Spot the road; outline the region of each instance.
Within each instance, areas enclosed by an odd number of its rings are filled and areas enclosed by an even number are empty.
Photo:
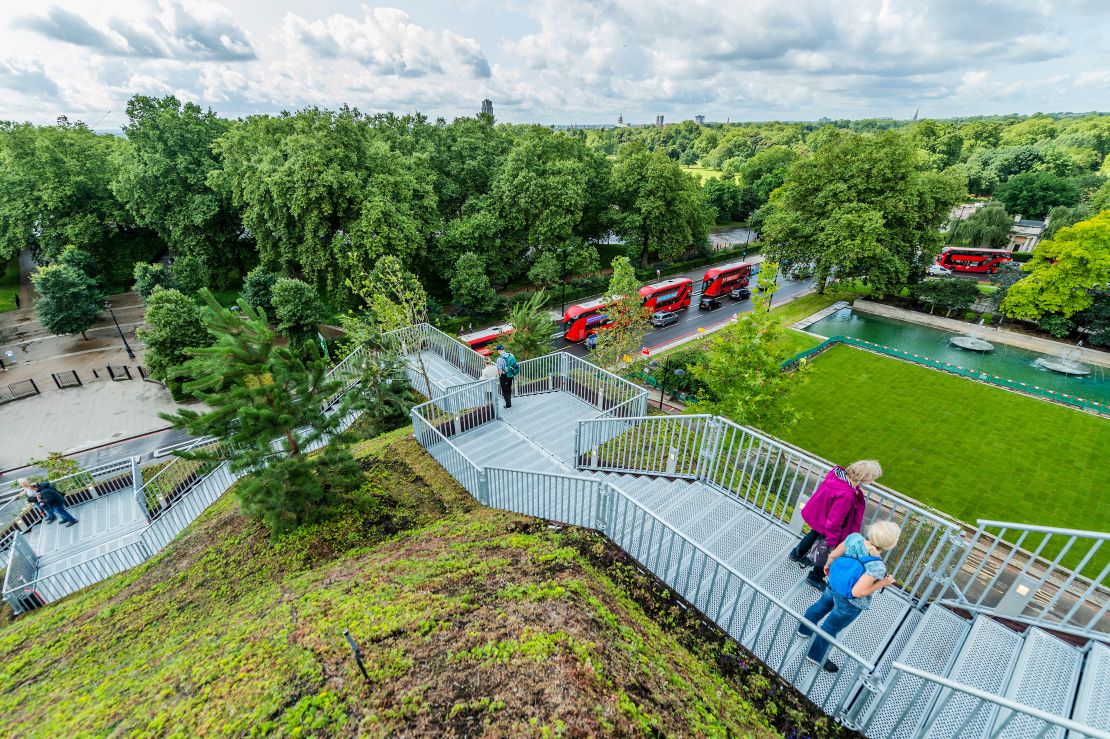
[[[697,333],[697,329],[713,327],[728,321],[739,312],[746,312],[752,310],[752,300],[736,302],[726,298],[722,299],[722,308],[711,311],[698,310],[697,305],[701,294],[700,285],[707,266],[683,275],[692,279],[695,285],[691,306],[685,310],[679,312],[680,318],[678,323],[661,329],[655,329],[645,337],[642,348],[651,349]],[[813,285],[812,280],[796,281],[789,280],[780,275],[778,279],[779,289],[775,294],[774,301],[791,299],[812,289]],[[584,356],[588,353],[583,344],[569,342],[563,339],[557,339],[555,349],[579,356]]]

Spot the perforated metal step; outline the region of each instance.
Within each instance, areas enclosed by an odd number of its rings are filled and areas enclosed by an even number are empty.
[[[988,618],[979,616],[975,619],[970,632],[949,674],[955,682],[995,694],[1001,694],[1007,684],[1022,645],[1021,635]],[[936,703],[923,727],[923,736],[933,739],[946,739],[962,728],[961,736],[970,739],[981,736],[994,720],[996,712],[993,704],[986,704],[966,694],[951,695],[948,690],[940,690]]]
[[[1037,628],[1030,628],[1025,635],[1025,642],[1008,685],[1005,695],[1017,702],[1063,717],[1070,715],[1082,661],[1082,654],[1078,649]],[[1024,715],[1015,716],[1006,723],[1011,713],[1003,709],[998,712],[992,732],[1000,731],[998,739],[1021,739],[1040,736],[1046,722]],[[1050,728],[1043,736],[1047,739],[1063,738],[1063,729]]]
[[[1110,646],[1095,641],[1087,654],[1071,718],[1078,722],[1096,728],[1110,731]]]

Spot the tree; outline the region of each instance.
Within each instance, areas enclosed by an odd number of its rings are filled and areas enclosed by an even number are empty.
[[[391,122],[370,119],[347,107],[335,112],[312,108],[276,116],[252,116],[227,130],[212,146],[224,165],[209,175],[209,183],[241,210],[244,227],[256,240],[262,263],[289,273],[298,273],[321,290],[335,306],[351,305],[352,296],[346,287],[348,278],[360,282],[379,258],[391,254],[406,264],[417,264],[433,234],[441,230],[431,171],[424,156],[399,152],[395,147],[403,144]]]
[[[1090,345],[1103,347],[1110,346],[1110,291],[1106,290],[1092,292],[1092,305],[1072,317],[1078,325],[1088,332]]]
[[[211,346],[191,350],[192,358],[181,367],[185,375],[197,378],[184,384],[184,389],[211,409],[203,412],[185,408],[162,417],[197,437],[216,436],[221,443],[192,452],[182,452],[177,455],[212,463],[228,462],[233,471],[251,471],[234,487],[244,513],[261,519],[275,535],[330,516],[341,508],[345,497],[361,480],[360,469],[347,450],[333,438],[341,422],[357,401],[356,393],[343,394],[334,413],[324,414],[320,409],[343,389],[344,383],[326,377],[326,365],[316,352],[307,360],[288,348],[278,346],[263,314],[240,299],[238,313],[222,307],[206,289],[200,292],[207,306],[202,313],[203,326],[216,338]],[[322,453],[309,456],[307,451],[322,441],[328,442]]]
[[[279,331],[288,338],[292,345],[301,345],[311,340],[317,332],[318,326],[326,317],[327,311],[318,293],[314,287],[300,280],[289,278],[278,278],[272,287],[271,302]]]
[[[534,293],[526,300],[516,305],[509,314],[509,322],[513,327],[513,331],[505,342],[508,350],[520,361],[543,356],[552,350],[552,337],[558,330],[548,311],[543,308],[548,299],[543,290]]]
[[[227,192],[217,192],[207,181],[209,173],[220,168],[221,164],[212,144],[235,124],[193,103],[182,103],[172,96],[157,98],[137,94],[127,102],[128,123],[123,127],[129,144],[120,151],[117,173],[111,183],[111,190],[138,224],[154,230],[166,244],[174,257],[192,256],[200,260],[221,284],[237,272],[241,276],[254,252],[254,243],[244,232],[241,219]]]
[[[970,217],[958,223],[955,227],[954,240],[961,244],[987,248],[1001,248],[1009,242],[1009,237],[1014,221],[1001,203],[991,202],[975,211]]]
[[[1013,176],[998,188],[995,196],[1003,202],[1009,212],[1022,214],[1024,218],[1043,219],[1053,206],[1074,206],[1078,204],[1081,193],[1072,181],[1066,178],[1044,172],[1029,172]]]
[[[823,291],[829,282],[860,278],[880,295],[894,291],[921,273],[940,247],[939,229],[953,206],[965,196],[961,180],[954,174],[919,170],[914,162],[915,152],[906,138],[892,131],[863,135],[840,134],[825,144],[811,157],[794,162],[783,186],[772,196],[761,232],[767,256],[786,265],[813,264],[818,291]]]
[[[416,326],[428,321],[428,299],[425,290],[415,275],[403,269],[400,260],[391,255],[379,259],[373,270],[358,283],[348,279],[347,285],[349,289],[360,296],[369,307],[378,331],[383,334],[392,331]],[[430,394],[433,386],[424,361],[423,352],[418,350],[415,354],[418,368],[424,382],[424,389]]]
[[[617,208],[616,231],[629,246],[629,256],[637,259],[645,267],[653,254],[665,259],[677,259],[690,248],[704,245],[713,213],[696,178],[684,172],[678,164],[660,152],[650,152],[639,142],[622,146],[612,173],[613,201]]]
[[[649,317],[650,311],[644,307],[639,292],[641,284],[636,277],[634,268],[627,257],[616,257],[612,263],[613,271],[608,290],[610,302],[605,311],[610,323],[597,331],[597,344],[590,354],[595,363],[602,367],[614,367],[624,359],[638,354],[644,337],[650,329]]]
[[[1090,215],[1089,208],[1083,205],[1073,207],[1061,206],[1054,206],[1049,212],[1046,226],[1041,235],[1041,239],[1052,239],[1061,228],[1068,227],[1087,219]]]
[[[1002,304],[1003,311],[1011,317],[1034,320],[1047,313],[1057,313],[1067,318],[1093,305],[1092,291],[1105,289],[1110,282],[1110,211],[1105,211],[1090,219],[1060,230],[1053,239],[1042,241],[1034,248],[1033,258],[1024,266],[1029,275],[1012,286]]]
[[[247,273],[240,296],[253,308],[260,309],[268,316],[273,316],[272,297],[272,290],[279,276],[261,266],[257,266]]]
[[[498,298],[490,284],[482,257],[472,252],[467,252],[459,256],[456,262],[454,272],[451,277],[450,284],[453,299],[456,304],[472,313],[489,313],[497,306]]]
[[[62,265],[70,267],[84,274],[92,279],[99,286],[101,282],[97,279],[98,275],[98,266],[96,260],[86,251],[71,244],[64,247],[64,248],[56,263]]]
[[[203,288],[208,287],[211,282],[212,277],[207,264],[204,259],[196,255],[186,254],[173,260],[170,269],[171,281],[186,293],[194,293]]]
[[[148,300],[157,288],[169,288],[173,286],[173,281],[169,271],[161,263],[153,264],[142,262],[136,262],[133,271],[134,284],[133,289],[144,301]]]
[[[104,306],[104,297],[93,279],[71,266],[56,264],[40,268],[32,277],[32,281],[40,297],[35,303],[36,314],[39,320],[47,329],[56,334],[80,334],[87,340],[86,330],[97,320]]]
[[[791,371],[784,371],[781,364],[795,354],[777,317],[770,312],[770,304],[777,287],[778,266],[773,262],[765,262],[758,277],[760,289],[753,298],[753,310],[742,314],[712,336],[703,360],[689,368],[696,380],[705,387],[699,397],[698,410],[721,415],[772,434],[780,434],[791,427],[802,416],[793,403],[793,392],[807,380],[808,368],[805,363]]]
[[[145,363],[154,379],[164,381],[176,398],[183,398],[182,388],[183,382],[193,379],[179,368],[190,359],[189,349],[209,346],[214,340],[203,324],[201,311],[195,300],[175,289],[166,289],[158,285],[147,298],[146,325],[137,330],[138,338],[145,343]]]
[[[998,313],[1011,287],[1026,276],[1021,264],[1014,262],[1009,262],[1000,266],[999,270],[990,278],[996,289],[985,297],[994,312]],[[1003,322],[1000,316],[999,325]]]
[[[703,188],[707,204],[715,210],[717,224],[746,220],[760,203],[754,189],[743,187],[730,180],[725,180],[718,178],[710,178],[703,183]]]

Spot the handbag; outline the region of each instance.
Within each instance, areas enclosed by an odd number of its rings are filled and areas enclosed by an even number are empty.
[[[830,548],[826,539],[822,536],[814,544],[809,551],[807,555],[810,560],[817,567],[823,567],[827,562],[830,552]]]

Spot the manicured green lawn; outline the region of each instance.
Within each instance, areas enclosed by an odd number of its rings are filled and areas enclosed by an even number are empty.
[[[687,172],[698,176],[703,182],[708,179],[721,176],[724,173],[720,170],[695,165],[691,166],[683,166],[682,169]]]
[[[1110,530],[1110,420],[844,346],[833,348],[813,361],[810,382],[798,391],[798,404],[810,414],[785,436],[788,441],[843,465],[860,458],[877,458],[885,467],[881,483],[966,522],[988,519],[1100,531]]]
[[[0,275],[0,312],[4,312],[11,311],[16,309],[15,297],[19,291],[19,274],[18,257],[11,260],[4,266],[3,271]]]

